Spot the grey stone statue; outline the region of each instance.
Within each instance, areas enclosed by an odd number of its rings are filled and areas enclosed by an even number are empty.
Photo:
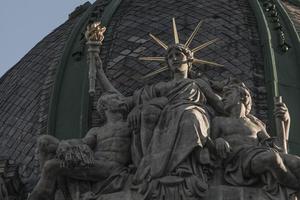
[[[41,166],[41,178],[30,196],[29,200],[52,200],[55,192],[57,180],[60,176],[81,180],[100,182],[99,198],[91,192],[86,194],[86,199],[103,199],[115,200],[116,196],[103,193],[109,193],[122,189],[125,183],[126,187],[119,197],[126,193],[126,199],[186,200],[207,199],[209,171],[213,170],[209,154],[217,153],[218,159],[223,161],[224,167],[224,177],[227,183],[236,186],[252,186],[258,183],[275,183],[296,190],[300,188],[300,157],[284,153],[286,149],[282,150],[275,139],[271,138],[266,131],[264,124],[250,113],[252,102],[250,92],[243,83],[232,82],[224,88],[224,94],[223,99],[214,92],[209,83],[201,77],[191,78],[192,63],[202,63],[219,66],[219,64],[194,58],[194,53],[216,41],[212,40],[193,49],[188,48],[200,27],[201,21],[185,44],[180,44],[176,26],[175,19],[173,19],[173,28],[175,44],[168,46],[150,33],[150,35],[157,43],[167,51],[163,57],[142,57],[141,60],[162,62],[166,66],[145,76],[148,77],[169,69],[173,76],[172,80],[145,86],[134,92],[133,96],[125,97],[110,83],[104,72],[99,54],[104,29],[99,26],[99,38],[88,42],[89,47],[90,87],[91,94],[94,94],[96,76],[104,92],[98,102],[98,107],[105,111],[107,122],[101,127],[91,128],[84,138],[60,141],[50,135],[41,136],[38,141],[38,149]],[[286,106],[280,102],[276,106],[275,115],[285,123],[283,133],[288,133],[289,125],[289,116]],[[127,170],[130,163],[134,166],[131,175]],[[215,113],[223,115],[215,118]]]
[[[219,156],[223,159],[225,168],[224,175],[225,180],[232,185],[241,186],[250,186],[257,185],[263,181],[267,184],[274,184],[278,183],[283,186],[297,190],[300,190],[300,157],[284,153],[277,146],[278,140],[270,138],[266,130],[264,123],[259,120],[250,114],[252,102],[250,92],[243,83],[234,83],[225,87],[223,99],[224,107],[229,116],[221,117],[215,117],[212,122],[212,129],[211,136],[215,141],[216,149]],[[277,103],[275,107],[275,117],[280,119],[284,122],[286,130],[288,131],[290,118],[287,108],[284,103]],[[269,183],[265,182],[269,179]]]
[[[90,129],[84,138],[59,141],[52,136],[48,135],[41,136],[38,140],[38,148],[42,170],[40,179],[29,198],[31,200],[49,200],[54,199],[57,179],[62,176],[80,180],[95,181],[102,181],[114,174],[118,176],[118,183],[114,184],[111,177],[112,182],[105,186],[107,191],[109,184],[110,184],[110,192],[112,192],[122,188],[127,177],[125,173],[124,179],[120,178],[122,171],[130,162],[130,135],[127,123],[124,115],[126,109],[123,96],[113,93],[106,93],[101,96],[98,102],[98,108],[104,110],[107,121],[102,127],[97,127]],[[93,152],[91,158],[86,158],[89,156],[83,156],[84,152],[79,148],[79,159],[76,159],[76,152],[70,152],[75,147],[83,147],[89,148]]]
[[[130,112],[127,118],[128,124],[133,133],[132,148],[132,156],[133,162],[137,169],[133,179],[133,184],[146,198],[158,191],[152,187],[158,183],[163,183],[172,182],[183,188],[181,193],[191,191],[191,196],[202,196],[207,189],[206,178],[202,170],[201,155],[201,151],[205,145],[207,136],[209,135],[210,123],[210,115],[207,109],[208,105],[210,105],[220,112],[223,107],[219,96],[214,93],[207,82],[201,79],[191,79],[189,76],[193,61],[200,61],[193,56],[193,51],[189,49],[188,45],[179,44],[179,42],[166,48],[166,53],[165,57],[158,59],[166,63],[167,69],[171,71],[173,75],[173,79],[166,82],[160,82],[156,84],[144,87],[134,92],[134,96],[126,97],[126,103],[127,107]],[[94,55],[98,69],[98,78],[105,91],[117,91],[110,83],[104,73],[99,55]],[[197,31],[197,29],[188,41],[190,43]],[[157,42],[158,39],[152,36]],[[187,188],[182,186],[187,184]]]
[[[208,106],[212,106],[216,111],[222,111],[223,104],[218,96],[213,91],[207,82],[199,78],[193,79],[190,78],[190,72],[194,58],[193,53],[187,46],[179,43],[168,47],[164,58],[169,70],[172,72],[173,79],[169,81],[147,86],[135,92],[133,96],[134,107],[128,117],[128,121],[132,128],[135,132],[135,136],[138,141],[133,143],[135,152],[140,152],[140,155],[132,157],[138,158],[136,162],[137,170],[134,179],[134,185],[140,185],[139,190],[143,192],[146,196],[156,192],[159,193],[155,185],[160,185],[163,187],[172,181],[178,188],[182,187],[182,194],[178,193],[178,197],[188,190],[194,198],[203,196],[207,188],[207,181],[202,169],[203,164],[201,154],[209,134],[211,114],[208,111]],[[152,109],[148,106],[156,108]]]

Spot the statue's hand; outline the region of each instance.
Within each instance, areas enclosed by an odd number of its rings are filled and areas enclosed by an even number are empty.
[[[283,103],[279,102],[275,104],[274,113],[274,114],[276,118],[280,118],[282,121],[286,122],[290,120],[290,117],[287,106]]]
[[[129,114],[127,118],[127,121],[130,129],[133,130],[137,130],[140,126],[141,112],[141,108],[138,106],[137,106],[132,109],[132,110]]]
[[[58,155],[62,155],[66,152],[71,148],[71,145],[66,141],[61,141],[58,146],[56,153]]]
[[[227,155],[231,150],[231,148],[228,142],[222,138],[217,138],[215,141],[215,142],[217,153],[221,158],[225,159],[227,156]]]

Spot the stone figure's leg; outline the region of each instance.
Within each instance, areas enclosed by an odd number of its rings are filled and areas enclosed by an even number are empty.
[[[210,123],[208,117],[197,109],[193,109],[191,110],[185,111],[181,119],[180,124],[180,128],[182,133],[186,133],[188,132],[193,133],[193,136],[198,136],[195,138],[191,138],[191,140],[195,140],[196,139],[199,146],[202,147],[203,147],[206,141],[207,137],[209,133]]]
[[[43,135],[38,138],[37,142],[36,155],[39,161],[40,168],[42,169],[46,161],[54,158],[56,154],[57,146],[58,148],[59,141],[58,139],[52,136],[48,135]]]
[[[140,130],[141,135],[140,135],[142,151],[142,152],[144,156],[147,150],[147,149],[152,137],[154,129],[160,116],[161,110],[161,109],[156,106],[152,105],[145,105],[143,108],[141,115],[141,132]]]
[[[60,166],[60,161],[56,159],[52,159],[47,161],[44,165],[41,175],[41,177],[33,191],[30,196],[29,200],[53,200],[55,192],[56,186],[56,181],[59,176],[69,177],[81,180],[97,181],[105,179],[106,177],[110,175],[112,171],[116,170],[119,168],[121,168],[119,164],[110,161],[104,160],[103,161],[99,160],[96,161],[94,166],[89,168],[78,168],[74,169],[62,168]]]
[[[292,173],[296,175],[299,181],[299,185],[300,183],[300,157],[295,155],[287,154],[280,154],[283,159],[284,162],[288,169],[289,168],[292,172]]]
[[[55,188],[56,181],[58,172],[61,172],[60,163],[57,159],[52,159],[47,161],[46,161],[43,167],[41,172],[41,176],[37,184],[34,189],[30,195],[28,200],[54,200]]]
[[[197,162],[202,163],[200,164],[206,163],[207,165],[208,159],[208,154],[203,152],[203,148],[207,139],[207,137],[209,133],[209,126],[210,126],[208,117],[200,111],[197,109],[192,109],[184,112],[180,121],[179,130],[180,133],[179,140],[186,142],[180,142],[176,145],[176,149],[186,149],[186,144],[192,145],[197,144],[197,148],[194,149],[194,153],[193,154],[195,157]],[[182,157],[187,157],[187,155],[186,155]]]
[[[295,176],[285,164],[279,153],[272,151],[268,151],[258,154],[252,159],[251,164],[251,169],[252,173],[259,175],[264,173],[267,172],[271,172],[273,176],[277,179],[279,183],[288,187],[293,188],[297,187],[299,185],[298,182],[297,178]]]
[[[94,181],[98,181],[103,180],[109,176],[114,172],[123,168],[125,167],[116,162],[107,160],[106,159],[104,160],[96,160],[94,166],[88,168],[80,169],[81,168],[75,169],[65,169],[62,171],[64,176],[66,176],[72,178],[81,180]]]

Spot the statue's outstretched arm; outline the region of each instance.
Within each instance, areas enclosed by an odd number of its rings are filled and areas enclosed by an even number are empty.
[[[202,91],[205,95],[205,96],[208,101],[217,111],[221,113],[225,113],[224,108],[223,102],[221,100],[220,96],[219,96],[215,93],[207,82],[202,79],[196,79],[198,83],[199,84]]]
[[[103,69],[103,65],[100,57],[99,54],[95,53],[91,59],[95,59],[96,66],[97,72],[97,78],[103,91],[106,92],[116,93],[120,94],[120,93],[111,83],[108,79]]]
[[[96,128],[91,128],[93,129],[90,129],[84,138],[69,139],[60,141],[57,150],[58,152],[63,151],[69,147],[74,146],[85,144],[89,146],[93,150],[96,145],[97,139],[95,134],[96,132]]]
[[[95,128],[91,128],[87,133],[86,135],[82,140],[83,143],[87,145],[92,149],[94,149],[96,147],[97,143],[97,130],[98,132],[100,128],[96,127]]]

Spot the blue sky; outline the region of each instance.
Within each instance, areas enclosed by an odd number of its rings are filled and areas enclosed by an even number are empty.
[[[68,19],[68,14],[72,12],[76,7],[88,1],[88,0],[16,0],[3,0],[0,5],[0,77],[10,68],[15,64],[37,43],[44,37],[61,24]],[[96,0],[89,0],[92,4]]]

